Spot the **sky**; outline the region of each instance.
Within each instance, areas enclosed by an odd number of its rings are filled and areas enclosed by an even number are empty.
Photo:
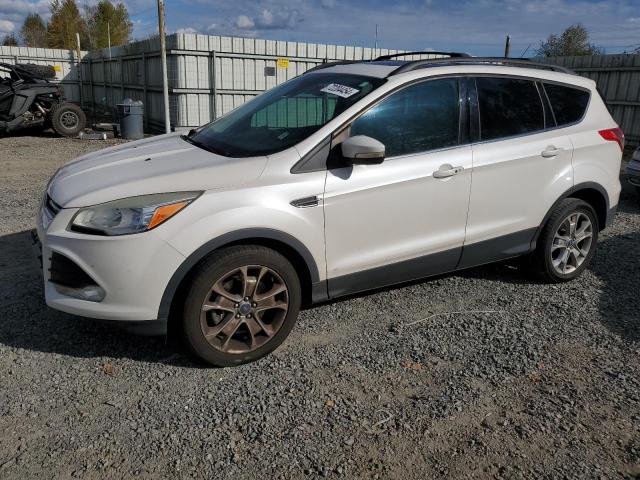
[[[437,50],[466,52],[475,55],[503,55],[505,35],[510,35],[512,40],[511,56],[531,56],[549,34],[559,33],[572,24],[581,23],[589,30],[592,43],[605,48],[606,53],[619,53],[640,48],[640,0],[466,0],[458,1],[426,0],[165,0],[167,29],[171,32],[200,33],[319,43],[341,44],[374,47],[375,31],[378,23],[378,45],[382,48],[413,50]],[[48,16],[50,0],[0,0],[0,36],[19,30],[25,16],[32,11]],[[134,38],[144,38],[157,31],[156,0],[124,0],[134,24]],[[97,0],[77,0],[80,7]]]

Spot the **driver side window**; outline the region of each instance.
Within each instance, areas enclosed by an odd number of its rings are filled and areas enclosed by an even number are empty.
[[[354,121],[351,126],[350,136],[364,135],[377,139],[385,145],[387,157],[399,156],[456,146],[459,142],[459,105],[458,78],[447,78],[421,82],[402,89],[383,100]]]

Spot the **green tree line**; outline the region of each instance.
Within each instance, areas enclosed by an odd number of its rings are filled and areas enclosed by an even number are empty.
[[[112,46],[124,45],[130,42],[133,26],[126,7],[123,3],[113,3],[108,0],[100,0],[95,6],[87,6],[82,14],[75,0],[52,0],[50,8],[51,15],[48,23],[37,13],[32,13],[27,16],[20,30],[19,38],[14,34],[8,34],[3,41],[3,45],[22,45],[32,47],[40,47],[70,49],[76,49],[76,32],[80,35],[81,48],[86,49],[96,49],[109,47],[109,41]]]

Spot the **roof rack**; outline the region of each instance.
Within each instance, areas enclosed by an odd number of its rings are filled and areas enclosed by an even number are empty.
[[[575,75],[579,75],[572,70],[561,66],[532,61],[524,58],[480,57],[472,57],[465,53],[451,52],[406,52],[402,53],[381,56],[373,60],[339,60],[330,62],[326,60],[322,63],[306,71],[305,73],[311,72],[335,66],[359,63],[366,63],[389,60],[395,57],[400,56],[433,54],[438,55],[450,55],[450,58],[437,58],[407,61],[399,66],[386,76],[388,77],[423,68],[444,66],[467,65],[495,65],[519,67],[546,70]]]
[[[378,57],[372,61],[377,61],[390,60],[399,57],[417,55],[447,55],[451,58],[466,58],[471,56],[467,53],[455,52],[429,51],[414,51],[412,52],[406,52],[384,55]]]
[[[342,65],[357,63],[362,63],[362,60],[347,60],[329,61],[325,58],[323,62],[305,71],[304,73],[308,73],[319,70],[335,66]]]
[[[455,65],[498,65],[519,67],[548,70],[570,74],[577,75],[575,72],[567,68],[555,65],[531,61],[523,58],[519,59],[496,57],[472,57],[469,56],[465,57],[443,58],[411,61],[406,63],[391,72],[389,76],[395,75],[422,68]]]

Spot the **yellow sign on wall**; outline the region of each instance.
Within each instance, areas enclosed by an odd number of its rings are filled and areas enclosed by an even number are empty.
[[[60,72],[62,71],[62,67],[59,65],[54,65],[53,67],[55,72]]]
[[[277,61],[277,67],[279,68],[283,68],[285,69],[289,67],[289,59],[287,58],[278,58]]]

